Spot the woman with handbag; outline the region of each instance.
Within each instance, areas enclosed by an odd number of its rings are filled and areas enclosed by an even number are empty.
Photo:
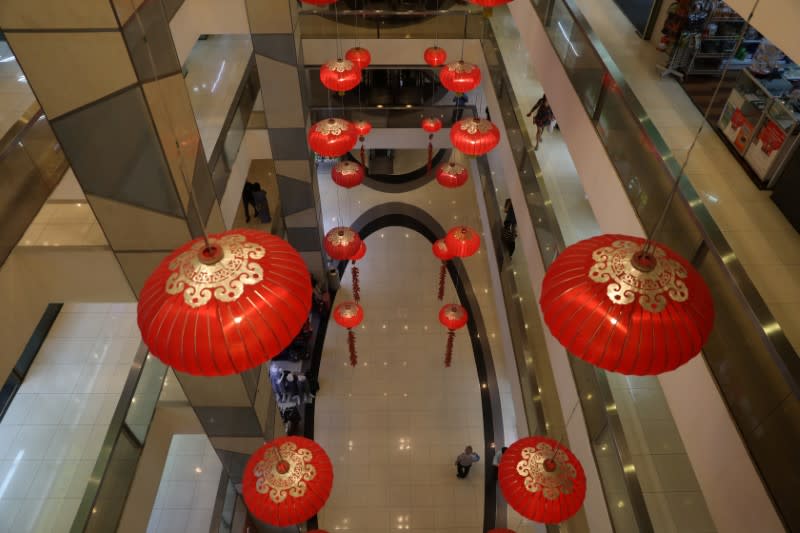
[[[547,100],[546,95],[543,95],[536,103],[526,116],[531,116],[535,111],[534,122],[537,128],[536,137],[536,143],[534,149],[538,150],[539,143],[541,142],[542,134],[545,128],[549,127],[554,120],[555,120],[553,112]]]

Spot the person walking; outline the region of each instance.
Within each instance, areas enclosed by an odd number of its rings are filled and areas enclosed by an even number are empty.
[[[463,114],[464,108],[468,102],[468,98],[464,93],[456,95],[453,99],[454,105],[456,106],[452,113],[451,122],[454,123],[461,119]]]
[[[534,149],[537,150],[541,140],[543,131],[553,122],[554,118],[553,112],[549,105],[546,95],[543,95],[536,103],[526,116],[530,117],[535,111],[534,122],[537,128],[536,137],[536,143]]]
[[[498,479],[499,465],[501,459],[503,454],[505,453],[508,448],[506,447],[502,447],[499,453],[496,453],[493,458],[492,465],[493,463],[495,479]]]
[[[472,446],[466,446],[465,450],[457,458],[455,462],[457,469],[457,477],[462,479],[466,478],[471,468],[472,464],[480,460],[478,454],[474,453]]]
[[[515,225],[509,223],[505,223],[501,233],[501,241],[508,253],[511,258],[515,250],[515,241],[517,234]]]
[[[254,183],[252,189],[252,193],[254,205],[256,212],[255,216],[259,217],[262,223],[266,224],[271,221],[271,217],[267,201],[266,192],[264,191],[259,183]]]
[[[505,214],[504,225],[510,224],[516,226],[517,223],[514,210],[513,205],[510,199],[511,198],[507,198],[504,204],[503,210]]]
[[[242,200],[244,207],[246,222],[250,223],[250,216],[248,206],[253,206],[254,216],[258,216],[258,213],[253,194],[254,188],[256,184],[249,182],[245,182],[242,193]]]

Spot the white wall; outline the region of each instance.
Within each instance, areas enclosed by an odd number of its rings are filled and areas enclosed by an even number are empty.
[[[205,34],[249,34],[249,29],[244,0],[185,0],[181,7],[170,22],[170,27],[181,65],[185,62],[192,48],[200,35]]]
[[[797,36],[797,32],[800,27],[800,2],[796,0],[760,0],[752,21],[752,25],[795,61],[800,61],[800,40]],[[747,18],[756,0],[727,0],[728,5],[737,11],[742,17]]]

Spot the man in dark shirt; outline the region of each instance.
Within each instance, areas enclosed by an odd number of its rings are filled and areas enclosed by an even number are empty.
[[[242,198],[246,220],[246,222],[250,222],[250,216],[248,206],[252,204],[254,215],[252,216],[258,216],[258,214],[253,194],[255,186],[255,184],[250,182],[246,182],[243,189],[242,194]]]

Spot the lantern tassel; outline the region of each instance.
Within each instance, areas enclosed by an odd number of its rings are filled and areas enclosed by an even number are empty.
[[[352,287],[353,297],[356,302],[360,302],[360,291],[359,272],[359,268],[354,264],[351,269],[352,277]]]
[[[451,366],[453,349],[454,344],[455,330],[448,330],[448,336],[446,346],[445,358],[444,362],[446,368]]]
[[[365,150],[364,145],[362,142],[360,149],[360,158],[362,166],[364,166],[366,169],[365,156]]]
[[[437,295],[439,301],[443,300],[445,286],[446,268],[446,262],[442,261],[440,269],[438,287],[438,291]]]
[[[432,144],[430,141],[428,144],[427,170],[427,173],[430,173],[432,166]]]
[[[348,342],[350,362],[351,367],[357,366],[356,342],[355,335],[352,330],[348,329]]]

